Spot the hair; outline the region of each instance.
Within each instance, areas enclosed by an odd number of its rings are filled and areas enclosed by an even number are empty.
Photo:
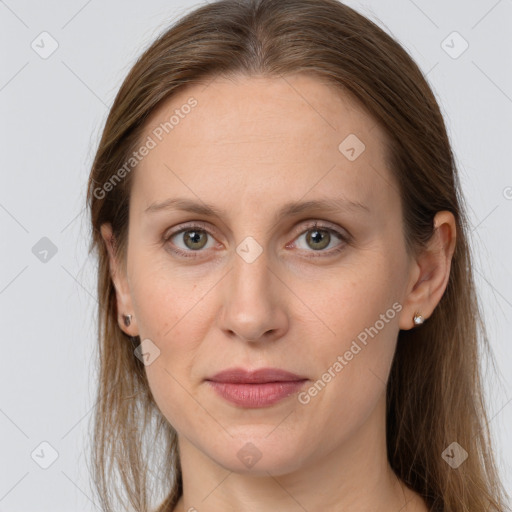
[[[114,186],[105,186],[139,146],[151,114],[175,93],[191,84],[217,77],[258,76],[277,78],[300,72],[314,76],[356,100],[383,130],[387,138],[387,160],[401,197],[404,235],[408,254],[417,254],[433,236],[435,212],[447,210],[455,216],[457,236],[447,288],[432,315],[421,327],[400,332],[386,391],[387,406],[386,427],[388,460],[395,474],[422,497],[431,509],[446,512],[502,512],[507,494],[501,484],[494,455],[479,360],[484,355],[492,355],[475,287],[469,240],[470,231],[455,162],[440,108],[422,72],[402,46],[369,19],[336,0],[220,0],[195,9],[169,27],[142,54],[125,79],[110,110],[92,166],[87,189],[87,203],[92,224],[92,238],[89,250],[98,252],[98,316],[99,378],[93,435],[93,481],[104,511],[115,511],[114,498],[140,512],[153,510],[150,498],[156,495],[150,478],[157,464],[162,483],[158,512],[172,511],[182,493],[182,478],[176,432],[162,415],[151,394],[142,362],[133,353],[141,338],[127,336],[119,326],[115,290],[110,272],[108,253],[99,226],[111,223],[116,256],[126,269],[126,258],[131,172]],[[455,470],[440,455],[455,440],[470,454],[467,459]]]

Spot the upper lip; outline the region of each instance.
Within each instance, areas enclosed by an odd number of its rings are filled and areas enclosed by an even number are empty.
[[[248,370],[241,368],[231,368],[222,371],[206,379],[210,381],[228,383],[257,383],[280,382],[301,381],[307,378],[278,368],[262,368],[254,370]]]

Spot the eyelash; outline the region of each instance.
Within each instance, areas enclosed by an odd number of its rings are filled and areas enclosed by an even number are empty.
[[[323,257],[328,257],[338,253],[344,249],[346,244],[350,242],[350,237],[341,233],[335,229],[319,223],[316,221],[309,225],[296,236],[295,238],[315,229],[328,232],[334,235],[341,240],[342,243],[335,248],[328,251],[317,251],[322,254],[314,254],[306,257],[310,258]],[[193,230],[204,232],[213,237],[213,235],[209,230],[206,225],[200,222],[185,226],[179,225],[177,230],[163,236],[163,241],[166,245],[174,236],[187,231],[195,231]],[[179,256],[187,258],[197,258],[193,253],[205,252],[200,250],[196,251],[184,251],[174,246],[170,250]]]

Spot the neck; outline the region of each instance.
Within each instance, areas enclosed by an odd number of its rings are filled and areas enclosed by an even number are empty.
[[[207,510],[211,512],[236,512],[249,509],[254,512],[266,512],[273,509],[282,512],[295,512],[299,510],[330,512],[365,512],[377,510],[384,512],[409,511],[407,503],[413,496],[412,491],[403,487],[387,462],[385,431],[385,396],[375,408],[370,418],[333,450],[327,453],[316,453],[314,459],[300,461],[294,469],[277,474],[271,471],[238,473],[222,467],[183,437],[179,435],[179,445],[183,479],[183,495],[175,508],[176,512]]]

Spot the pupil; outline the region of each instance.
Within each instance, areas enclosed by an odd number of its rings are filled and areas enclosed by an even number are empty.
[[[200,232],[196,231],[189,231],[188,233],[188,237],[189,241],[193,244],[197,244],[201,242],[199,240],[200,236]]]
[[[318,248],[316,249],[321,248],[320,249],[325,247],[328,240],[329,239],[324,236],[325,230],[316,229],[312,231],[311,231],[309,236],[308,234],[308,237],[309,243],[314,245],[315,244],[321,244],[315,248]]]

